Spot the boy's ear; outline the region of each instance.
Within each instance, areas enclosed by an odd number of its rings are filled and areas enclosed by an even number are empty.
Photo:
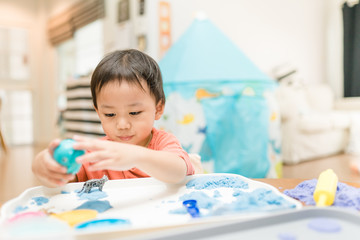
[[[159,120],[161,117],[164,111],[165,103],[164,105],[163,101],[159,101],[156,106],[155,120]]]

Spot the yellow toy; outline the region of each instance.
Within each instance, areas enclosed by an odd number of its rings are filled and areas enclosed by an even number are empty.
[[[317,206],[321,207],[325,206],[329,206],[333,204],[335,197],[335,196],[337,189],[338,178],[337,176],[332,169],[326,169],[328,170],[322,172],[319,177],[318,180],[313,196]]]

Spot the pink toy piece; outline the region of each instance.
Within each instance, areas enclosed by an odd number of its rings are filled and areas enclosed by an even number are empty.
[[[35,212],[28,212],[20,213],[9,219],[8,220],[9,223],[15,222],[16,221],[25,219],[29,218],[38,217],[43,217],[47,215],[43,212],[39,211]]]

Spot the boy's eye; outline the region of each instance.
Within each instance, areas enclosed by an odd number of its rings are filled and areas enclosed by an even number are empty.
[[[128,114],[135,116],[133,115],[137,115],[141,113],[141,111],[137,111],[139,112],[131,112]]]
[[[107,114],[103,114],[107,117],[114,117],[116,115],[114,113],[111,113]]]

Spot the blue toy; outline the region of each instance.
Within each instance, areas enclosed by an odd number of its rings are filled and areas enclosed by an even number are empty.
[[[72,145],[76,142],[72,139],[64,139],[66,140],[62,140],[58,146],[54,151],[53,157],[57,162],[63,166],[67,167],[67,173],[72,174],[76,174],[79,170],[81,166],[82,165],[76,162],[76,158],[86,153],[85,152],[84,150],[75,150]]]
[[[199,208],[197,206],[197,201],[192,199],[188,200],[183,201],[183,205],[186,209],[187,211],[191,216],[191,217],[195,218],[200,217]]]

